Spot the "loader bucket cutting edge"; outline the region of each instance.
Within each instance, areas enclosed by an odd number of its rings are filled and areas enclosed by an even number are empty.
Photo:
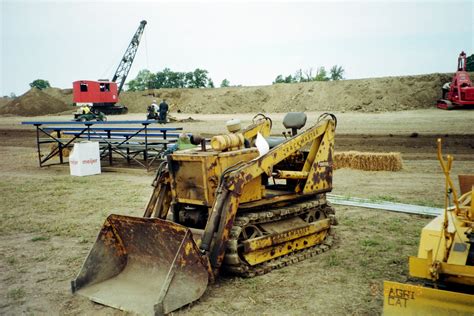
[[[206,289],[209,277],[206,262],[201,256],[188,228],[171,222],[154,218],[145,218],[124,216],[112,214],[107,218],[76,279],[71,282],[72,292],[85,296],[97,303],[140,314],[163,314],[168,313],[200,298]]]
[[[474,295],[431,288],[416,285],[406,284],[388,281],[384,281],[384,298],[383,315],[444,315],[448,316],[457,315],[473,315],[474,311]]]

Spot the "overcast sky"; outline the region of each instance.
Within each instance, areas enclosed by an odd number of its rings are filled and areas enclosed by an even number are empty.
[[[455,71],[458,55],[462,49],[470,55],[474,53],[474,1],[409,1],[281,2],[265,1],[256,2],[202,1],[198,2],[128,1],[42,1],[0,0],[1,38],[0,56],[1,60],[0,95],[8,95],[12,92],[18,95],[28,90],[30,82],[39,78],[48,80],[54,87],[71,88],[73,80],[111,78],[140,21],[146,19],[148,23],[128,79],[133,79],[141,68],[156,72],[166,67],[176,71],[191,71],[197,68],[207,69],[217,87],[225,77],[234,85],[268,85],[280,74],[293,74],[297,69],[324,66],[328,68],[335,64],[342,65],[348,79]]]

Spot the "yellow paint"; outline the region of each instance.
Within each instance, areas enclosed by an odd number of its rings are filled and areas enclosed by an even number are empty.
[[[322,136],[322,140],[318,140],[319,146],[317,150],[310,169],[309,172],[306,183],[303,189],[303,193],[306,194],[330,190],[333,184],[320,177],[316,177],[316,175],[330,174],[332,178],[332,157],[334,145],[334,131],[332,127],[332,124],[328,124],[325,132]]]
[[[467,284],[474,286],[474,266],[461,265],[455,264],[450,264],[442,262],[437,261],[437,269],[439,274],[443,275],[448,278],[452,281],[456,283]],[[409,272],[410,276],[420,278],[427,279],[431,279],[430,269],[432,269],[433,263],[430,259],[426,259],[410,256],[409,259]]]
[[[192,241],[190,239],[188,242],[187,240],[184,246],[184,249],[185,255],[189,255],[194,249],[194,246]]]
[[[474,295],[447,291],[407,284],[403,284],[394,282],[384,281],[384,304],[383,315],[389,316],[392,315],[438,315],[442,316],[461,315],[474,315]]]
[[[171,189],[174,199],[180,203],[211,206],[214,202],[219,179],[223,171],[236,163],[249,161],[258,156],[258,150],[254,148],[249,149],[242,149],[230,152],[218,152],[210,150],[205,152],[199,151],[187,152],[177,152],[172,155],[172,161],[180,166],[176,171],[174,177],[176,181],[172,181],[172,187]],[[245,185],[241,200],[245,202],[261,199],[262,196],[260,176]]]
[[[327,234],[327,230],[318,233],[294,239],[290,241],[284,242],[278,245],[269,247],[248,253],[243,255],[245,259],[250,265],[254,265],[288,254],[297,250],[308,248],[315,245],[320,244]]]
[[[274,177],[280,179],[305,179],[307,178],[309,173],[305,171],[292,171],[282,170],[278,170],[278,174]]]
[[[461,203],[462,197],[458,198],[456,190],[450,177],[450,172],[454,158],[448,154],[446,161],[443,157],[441,149],[441,139],[437,139],[437,153],[440,164],[445,177],[445,210],[443,214],[434,219],[422,229],[417,257],[409,257],[409,273],[412,277],[445,283],[454,288],[460,284],[474,287],[474,266],[466,265],[470,246],[465,233],[471,230],[474,225],[473,220],[470,216],[469,211],[473,206]],[[474,315],[474,295],[451,291],[447,291],[385,281],[384,298],[384,315]],[[454,207],[450,207],[451,203],[447,192],[452,192]]]
[[[275,234],[268,236],[264,236],[250,240],[244,243],[245,252],[251,251],[255,251],[270,247],[274,244],[279,244],[293,240],[302,237],[314,234],[329,229],[330,225],[330,219],[324,219],[309,224],[305,226],[289,230],[281,233]]]
[[[256,137],[259,132],[263,137],[267,137],[270,136],[271,128],[270,124],[270,120],[264,119],[259,119],[259,120],[242,131],[243,134],[245,138],[252,142]]]

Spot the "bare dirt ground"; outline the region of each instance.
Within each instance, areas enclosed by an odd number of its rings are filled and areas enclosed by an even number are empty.
[[[105,172],[98,176],[79,178],[70,176],[67,167],[38,168],[33,128],[19,125],[21,121],[33,119],[18,117],[0,117],[0,213],[2,217],[0,224],[0,314],[67,314],[122,315],[120,311],[96,304],[70,293],[70,281],[74,278],[94,241],[106,216],[111,213],[141,216],[152,190],[150,185],[154,175],[140,170],[113,172]],[[199,301],[174,313],[211,315],[228,314],[272,315],[335,314],[367,315],[380,314],[382,307],[382,283],[384,279],[404,282],[407,278],[407,256],[416,254],[420,230],[430,219],[425,217],[348,207],[335,206],[339,222],[337,229],[337,242],[330,251],[307,260],[256,278],[246,279],[225,275],[210,287]],[[453,175],[461,173],[474,173],[474,111],[445,111],[430,109],[423,110],[376,113],[338,113],[338,126],[336,138],[336,150],[381,151],[401,151],[405,166],[401,172],[368,172],[345,169],[335,171],[333,193],[348,196],[362,197],[441,207],[443,199],[443,176],[436,157],[435,140],[441,136],[445,144],[444,151],[454,155]],[[192,117],[197,122],[172,124],[193,133],[214,134],[224,131],[224,122],[237,115],[172,114],[180,118]],[[274,123],[273,134],[280,134],[283,129],[281,124],[283,113],[269,114]],[[65,120],[72,116],[45,116],[33,120]],[[146,114],[133,114],[110,119],[140,119]],[[251,121],[253,114],[238,114],[244,125]],[[307,122],[314,122],[320,113],[309,113]]]

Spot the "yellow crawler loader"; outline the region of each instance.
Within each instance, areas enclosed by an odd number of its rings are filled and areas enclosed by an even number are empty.
[[[419,285],[419,281],[414,284],[404,284],[386,281],[384,283],[384,315],[474,315],[474,188],[474,175],[459,175],[461,194],[459,198],[450,176],[453,158],[449,154],[446,161],[442,156],[441,145],[442,140],[438,139],[438,158],[446,178],[445,210],[443,214],[435,218],[423,228],[418,251],[418,255],[409,257],[409,275],[418,280],[423,280],[423,284]]]
[[[258,143],[270,133],[271,121],[263,116],[257,117],[256,122],[243,131],[213,137],[210,146],[202,142],[200,147],[173,152],[160,167],[153,183],[154,190],[142,218],[111,214],[106,220],[76,279],[72,281],[72,292],[85,296],[98,303],[141,314],[166,314],[200,298],[222,269],[242,276],[253,277],[310,257],[330,248],[332,241],[331,225],[336,224],[334,209],[327,203],[325,194],[332,189],[334,142],[336,119],[333,114],[323,114],[313,127],[297,133],[306,123],[305,113],[288,113],[283,120],[284,127],[291,130],[287,137],[265,148]]]

